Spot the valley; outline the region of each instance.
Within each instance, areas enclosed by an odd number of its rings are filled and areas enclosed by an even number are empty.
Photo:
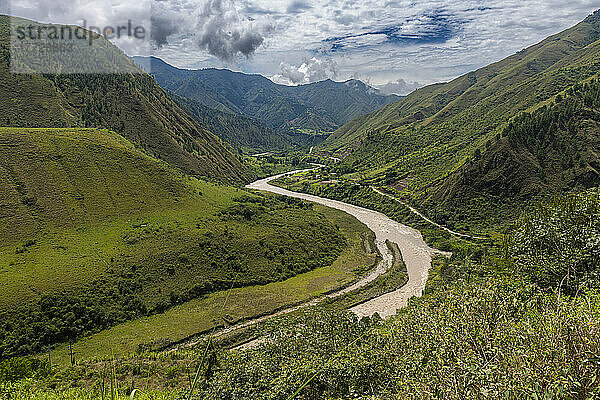
[[[351,225],[343,236],[338,229],[345,219],[329,213],[338,225],[325,219],[308,204],[249,193],[238,188],[221,186],[182,175],[165,164],[140,152],[129,142],[114,133],[93,130],[4,128],[1,132],[3,185],[2,265],[0,275],[4,284],[0,296],[0,311],[4,315],[2,357],[38,351],[46,347],[75,339],[129,320],[161,313],[175,306],[226,288],[260,285],[285,280],[295,275],[332,264],[349,244],[348,237],[363,231],[360,225]],[[334,273],[324,285],[353,278],[351,270],[361,265],[360,250],[354,247],[356,265],[341,265],[338,277]],[[83,159],[89,159],[88,169],[81,168]],[[319,243],[308,246],[317,237]]]
[[[553,193],[600,185],[594,152],[589,152],[583,144],[596,142],[595,112],[588,112],[582,102],[576,103],[575,98],[594,97],[599,57],[600,17],[597,11],[575,26],[528,47],[502,60],[461,76],[449,82],[432,85],[416,90],[407,97],[348,123],[329,136],[319,149],[325,153],[343,159],[335,172],[371,185],[388,187],[395,196],[423,210],[429,218],[462,232],[498,229],[507,220],[514,220],[525,206],[552,197]],[[527,119],[530,114],[534,116],[526,130],[529,134],[542,127],[534,121],[551,108],[560,116],[562,126],[552,126],[554,132],[535,144],[513,143],[508,150],[505,144],[512,122]],[[561,147],[567,123],[570,134],[580,136],[579,145],[559,152],[553,150]],[[550,175],[565,176],[560,182],[550,180]],[[560,160],[561,156],[573,158],[573,162]],[[571,97],[571,102],[560,103],[566,97]],[[475,176],[475,181],[476,189],[469,181]]]
[[[180,7],[166,0],[154,3],[150,47],[163,58],[138,55],[136,44],[105,35],[60,55],[16,57],[12,25],[45,27],[43,22],[0,14],[0,397],[15,400],[221,400],[283,400],[514,399],[591,400],[600,398],[600,9],[557,30],[546,20],[542,35],[519,51],[500,49],[494,63],[449,65],[449,59],[464,58],[474,21],[445,11],[404,18],[400,25],[360,31],[340,10],[328,26],[306,19],[294,36],[309,28],[314,49],[303,55],[293,50],[270,52],[280,44],[268,36],[286,32],[279,20],[315,12],[309,3],[293,2],[278,11],[214,0]],[[425,86],[399,74],[443,74],[452,78]],[[465,15],[496,16],[503,4],[460,11]],[[408,61],[423,60],[435,54],[434,67],[408,73]],[[279,65],[261,60],[262,52],[284,58]],[[500,42],[481,40],[476,46],[500,48]],[[395,8],[387,3],[362,18]],[[362,61],[351,68],[346,63],[360,52]],[[329,19],[327,3],[318,18]]]
[[[134,61],[151,74],[162,87],[176,95],[180,105],[203,122],[211,131],[238,148],[257,150],[285,150],[313,145],[315,140],[322,141],[332,132],[354,118],[397,100],[398,96],[381,94],[375,89],[357,80],[338,82],[327,80],[306,85],[294,86],[279,85],[262,76],[217,69],[189,70],[176,68],[155,57],[133,57]],[[254,125],[249,129],[231,131],[233,127],[250,122]],[[229,119],[228,126],[224,126],[219,120]]]

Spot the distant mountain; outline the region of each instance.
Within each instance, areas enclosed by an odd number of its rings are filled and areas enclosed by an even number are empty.
[[[550,180],[550,174],[560,170],[553,164],[541,164],[530,156],[552,159],[558,156],[546,141],[537,143],[535,148],[524,148],[516,142],[505,139],[495,143],[513,119],[523,112],[538,109],[560,93],[594,76],[600,69],[600,12],[596,12],[574,27],[548,38],[501,61],[467,74],[447,83],[433,85],[417,90],[401,100],[370,114],[357,118],[339,129],[326,140],[322,148],[344,158],[338,169],[345,172],[359,171],[372,183],[396,188],[402,196],[417,204],[426,202],[442,220],[465,221],[458,215],[464,211],[454,207],[459,203],[467,208],[468,198],[458,199],[469,192],[473,201],[468,205],[470,218],[482,218],[484,210],[476,200],[484,181],[496,181],[492,187],[520,187],[521,200],[525,200],[539,188],[535,180],[543,174]],[[600,151],[583,133],[574,138],[576,164],[578,153]],[[544,187],[564,190],[577,186],[581,181],[573,176],[559,185]],[[500,172],[500,164],[514,156],[514,163]],[[558,137],[567,135],[556,125],[554,135]],[[581,170],[564,173],[586,176],[583,165]],[[518,172],[520,163],[527,165],[532,176],[524,170]],[[471,189],[461,188],[460,182],[470,181]],[[536,130],[534,124],[527,134],[534,135]],[[507,198],[508,193],[500,191],[497,196]],[[493,209],[486,209],[485,213],[495,213]],[[477,162],[482,153],[488,153]],[[449,201],[452,196],[457,202]]]
[[[56,73],[44,74],[13,74],[10,70],[10,23],[22,22],[28,25],[36,23],[32,21],[0,16],[0,124],[13,127],[82,127],[107,128],[116,131],[154,156],[160,158],[187,173],[205,176],[223,181],[247,181],[253,176],[214,134],[209,132],[173,102],[171,98],[156,83],[153,78],[138,67],[121,51],[104,38],[99,38],[91,45],[77,46],[64,61],[82,67],[100,65],[109,70],[114,66],[118,74],[61,74],[61,65],[56,66]],[[34,73],[34,66],[23,65],[26,71],[29,66]]]
[[[182,108],[186,110],[197,120],[210,131],[244,153],[256,153],[277,150],[288,150],[298,146],[304,146],[308,144],[311,137],[307,135],[278,132],[264,125],[255,119],[232,113],[213,109],[197,101],[170,93],[174,101]]]
[[[251,75],[219,69],[187,70],[174,67],[157,58],[133,57],[134,61],[150,72],[161,86],[179,95],[196,101],[210,108],[255,118],[270,128],[279,131],[294,129],[329,132],[358,116],[370,112],[399,99],[396,95],[383,96],[376,90],[359,81],[335,82],[330,80],[299,86],[291,86],[279,85],[260,75]]]

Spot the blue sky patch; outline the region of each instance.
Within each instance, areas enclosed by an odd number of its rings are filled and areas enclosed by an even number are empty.
[[[393,44],[402,45],[407,44],[414,45],[437,44],[446,42],[457,35],[463,22],[459,19],[444,11],[441,10],[415,17],[407,18],[404,22],[397,25],[385,27],[377,30],[370,30],[360,33],[328,38],[323,41],[327,46],[326,52],[334,53],[340,51],[345,50],[369,47],[368,39],[364,44],[356,44],[361,42],[360,38],[377,37],[381,37],[382,40],[377,41],[377,45],[386,44]]]

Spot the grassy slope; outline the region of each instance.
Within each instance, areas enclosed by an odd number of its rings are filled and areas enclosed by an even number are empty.
[[[287,122],[285,126],[293,131],[300,132],[315,132],[319,134],[329,134],[337,129],[338,125],[317,112],[313,110],[306,110],[306,112]]]
[[[480,147],[504,128],[510,118],[597,72],[600,46],[596,41],[600,35],[600,17],[595,14],[573,28],[551,37],[500,62],[467,74],[448,83],[434,85],[418,90],[405,98],[376,112],[348,123],[327,139],[325,148],[343,155],[350,154],[341,165],[341,170],[359,170],[378,180],[393,184],[407,178],[408,192],[418,193],[441,180],[461,165]]]
[[[248,181],[252,176],[243,166],[223,145],[217,137],[207,131],[176,105],[151,77],[136,66],[117,48],[104,39],[98,40],[91,46],[85,45],[76,47],[76,51],[64,62],[79,63],[86,65],[113,65],[119,70],[120,74],[82,74],[76,75],[46,74],[11,74],[9,64],[10,40],[9,36],[10,18],[0,15],[0,107],[3,111],[0,121],[0,125],[19,127],[87,127],[107,128],[118,132],[140,146],[153,155],[188,173],[225,181]]]
[[[129,213],[133,215],[160,208],[173,207],[176,198],[188,195],[188,190],[164,165],[141,154],[133,145],[114,133],[92,129],[48,129],[0,128],[0,163],[2,182],[2,227],[0,233],[4,245],[14,245],[37,234],[45,228],[58,228],[98,222]],[[150,180],[145,178],[154,173],[156,179]],[[149,193],[156,194],[150,198]]]
[[[239,189],[211,184],[181,175],[166,164],[142,154],[123,138],[111,132],[88,129],[43,129],[1,128],[0,133],[1,220],[0,273],[3,285],[0,295],[0,310],[5,313],[5,322],[12,321],[18,325],[2,325],[4,340],[10,354],[20,346],[36,346],[61,340],[139,316],[159,312],[172,306],[226,287],[262,284],[280,280],[332,263],[344,246],[345,240],[333,223],[299,202],[279,200],[275,197],[251,195]],[[41,322],[44,329],[57,329],[37,336],[30,330]],[[28,312],[43,307],[42,315]],[[52,319],[66,320],[57,325]],[[71,322],[68,310],[74,311]]]
[[[223,326],[226,320],[229,323],[271,313],[281,308],[303,302],[347,285],[358,277],[361,272],[372,266],[375,261],[375,255],[365,252],[363,245],[363,236],[370,233],[364,225],[340,211],[316,205],[316,210],[340,227],[340,231],[348,240],[348,245],[333,264],[300,274],[285,281],[221,291],[193,300],[160,314],[125,323],[83,339],[76,343],[73,348],[77,353],[79,359],[117,355],[126,355],[137,351],[140,346],[150,348],[176,342],[201,332],[207,331],[215,326]],[[54,350],[53,357],[56,362],[65,365],[69,362],[69,347],[65,345]]]

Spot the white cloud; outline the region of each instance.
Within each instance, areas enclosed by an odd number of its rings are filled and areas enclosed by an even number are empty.
[[[337,64],[331,59],[319,59],[314,57],[309,60],[307,60],[297,67],[283,61],[280,65],[280,73],[273,76],[271,78],[274,82],[289,85],[305,84],[322,80],[335,78],[337,74]]]
[[[303,59],[298,60],[296,53],[302,50],[307,58],[328,56],[337,63],[337,79],[344,80],[360,72],[361,76],[370,78],[373,84],[380,85],[401,79],[426,84],[448,80],[474,69],[502,59],[525,47],[536,43],[548,36],[573,26],[600,6],[600,0],[574,0],[567,2],[563,0],[499,0],[492,3],[478,0],[339,0],[311,1],[312,8],[292,15],[285,13],[287,1],[253,0],[252,4],[263,9],[269,9],[275,22],[274,34],[265,40],[265,45],[253,60],[253,71],[269,75],[281,75],[280,66],[282,62],[297,66],[303,63]],[[455,28],[448,40],[435,43],[419,42],[389,43],[380,32],[390,27],[399,27],[399,34],[421,34],[429,29],[435,32],[438,22],[430,16],[434,12],[440,12]],[[331,42],[324,41],[335,37],[349,37],[339,42],[346,48],[331,53]]]
[[[223,67],[277,77],[291,83],[330,77],[343,80],[359,74],[376,86],[400,80],[425,84],[448,80],[466,72],[501,59],[577,23],[600,6],[600,0],[500,0],[492,2],[479,0],[186,0],[140,0],[153,2],[153,33],[162,46],[156,50],[156,55],[179,67]],[[36,18],[44,15],[54,22],[64,22],[60,18],[86,15],[91,18],[97,12],[98,4],[118,4],[121,14],[140,3],[123,0],[73,0],[66,3],[47,0],[13,0],[11,13]],[[310,62],[313,57],[320,60],[328,59],[335,63],[335,70],[324,73]],[[388,40],[389,28],[404,38],[413,36],[440,40]],[[124,50],[132,55],[136,49],[131,46]]]
[[[425,85],[415,82],[407,82],[403,79],[399,79],[394,82],[390,82],[376,87],[382,94],[386,94],[406,95],[419,88]]]

